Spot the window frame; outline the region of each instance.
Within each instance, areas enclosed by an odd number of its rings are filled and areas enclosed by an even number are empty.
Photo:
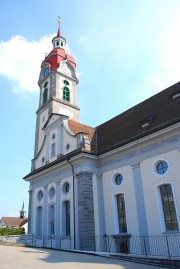
[[[158,189],[160,200],[161,212],[161,217],[163,221],[163,231],[166,232],[179,232],[179,224],[177,211],[176,206],[174,195],[174,193],[172,185],[170,183],[166,183],[159,186],[158,185]],[[169,195],[172,194],[173,202],[173,206],[174,210],[172,210],[172,205],[170,205],[170,201],[167,202],[166,207],[165,206],[163,202],[161,189],[164,187],[166,187],[166,191],[168,186],[169,187],[171,188],[171,193],[170,192],[166,192],[167,196],[166,195],[166,199],[172,197]],[[169,221],[167,218],[168,215],[171,216],[171,227],[173,227],[174,226],[173,221],[176,221],[177,229],[168,229],[168,227],[167,225]],[[172,219],[172,212],[175,212],[176,218],[177,219]],[[164,210],[168,208],[171,210]],[[165,214],[168,212],[170,214]]]
[[[67,102],[70,102],[70,91],[68,87],[66,85],[63,89],[63,100]]]
[[[119,234],[126,233],[126,235],[128,230],[127,223],[127,215],[126,208],[125,197],[124,193],[120,193],[116,194],[115,198],[116,202],[116,206],[117,218],[118,224]],[[123,197],[123,201],[121,199],[121,203],[122,201],[123,203],[123,205],[121,209],[118,205],[118,197]]]
[[[45,88],[43,92],[43,102],[41,103],[45,104],[47,102],[48,98],[48,88]]]
[[[52,143],[51,146],[51,158],[55,157],[56,155],[56,143]]]
[[[69,200],[65,200],[63,203],[64,210],[62,211],[64,212],[63,216],[64,214],[63,218],[64,228],[63,227],[64,232],[64,236],[70,236],[71,234],[71,205]]]
[[[157,162],[156,167],[156,171],[158,175],[163,175],[167,173],[169,167],[168,163],[164,160],[159,160],[161,161]]]
[[[50,204],[49,209],[49,235],[51,235],[51,236],[55,234],[55,208],[54,204]]]

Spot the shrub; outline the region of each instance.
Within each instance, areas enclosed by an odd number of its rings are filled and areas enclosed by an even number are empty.
[[[0,236],[9,235],[16,235],[25,234],[25,230],[22,226],[21,228],[17,227],[18,228],[12,227],[2,227],[4,228],[0,228]]]

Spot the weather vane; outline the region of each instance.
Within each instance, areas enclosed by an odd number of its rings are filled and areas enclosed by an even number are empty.
[[[58,17],[58,23],[60,26],[61,21],[61,17],[60,16],[56,16]]]

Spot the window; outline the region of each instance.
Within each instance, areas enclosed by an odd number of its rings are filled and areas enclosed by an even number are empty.
[[[123,178],[122,174],[117,174],[114,179],[114,181],[116,185],[120,185],[122,183],[123,179]]]
[[[51,187],[49,191],[49,196],[51,200],[54,196],[55,194],[55,188],[53,187]]]
[[[64,80],[64,84],[67,85],[69,85],[69,82],[66,80]]]
[[[68,182],[67,182],[63,184],[63,191],[64,193],[68,193],[69,192],[69,188],[70,186]]]
[[[55,144],[54,142],[51,146],[51,157],[54,157],[55,155]]]
[[[166,173],[168,168],[168,165],[166,161],[161,161],[157,164],[156,169],[157,173],[161,175]]]
[[[48,83],[48,81],[46,81],[43,86],[45,89],[47,87]]]
[[[66,236],[70,236],[70,202],[68,201],[66,201],[62,204],[64,204],[64,207],[65,211],[64,209],[65,215],[65,219],[64,217],[65,224],[64,222],[65,226],[65,234]]]
[[[42,234],[42,207],[37,207],[36,223],[36,229],[37,237],[41,238]]]
[[[172,190],[172,188],[170,184],[165,184],[167,185],[163,185],[160,187],[160,191],[162,204],[164,215],[165,224],[166,228],[167,231],[178,230],[178,225],[176,212],[173,195]]]
[[[118,219],[119,225],[119,233],[127,233],[127,227],[126,218],[125,203],[124,198],[124,194],[120,194],[116,196],[117,202]]]
[[[43,192],[40,190],[37,195],[37,200],[40,202],[42,200],[43,196]]]
[[[64,86],[63,95],[63,100],[68,101],[70,101],[70,93],[69,88],[65,87]]]
[[[50,235],[53,235],[54,233],[54,207],[52,204],[50,207],[50,227],[49,225],[50,229]]]
[[[47,101],[48,97],[48,89],[46,87],[43,93],[43,104]]]
[[[61,40],[61,45],[63,48],[63,42]]]
[[[56,44],[56,46],[59,46],[59,41],[57,41]]]

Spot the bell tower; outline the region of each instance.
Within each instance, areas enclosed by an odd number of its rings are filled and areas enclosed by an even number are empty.
[[[79,122],[79,115],[80,109],[77,105],[76,90],[76,85],[78,84],[78,80],[76,74],[76,63],[74,57],[70,55],[67,49],[66,39],[61,35],[60,24],[61,22],[59,18],[58,23],[58,29],[57,34],[52,40],[53,47],[52,51],[48,54],[42,62],[41,67],[38,83],[40,89],[39,106],[37,112],[36,129],[35,144],[35,148],[34,155],[37,155],[41,147],[44,140],[44,134],[43,127],[51,116],[53,114],[63,115],[68,117],[78,122]]]

